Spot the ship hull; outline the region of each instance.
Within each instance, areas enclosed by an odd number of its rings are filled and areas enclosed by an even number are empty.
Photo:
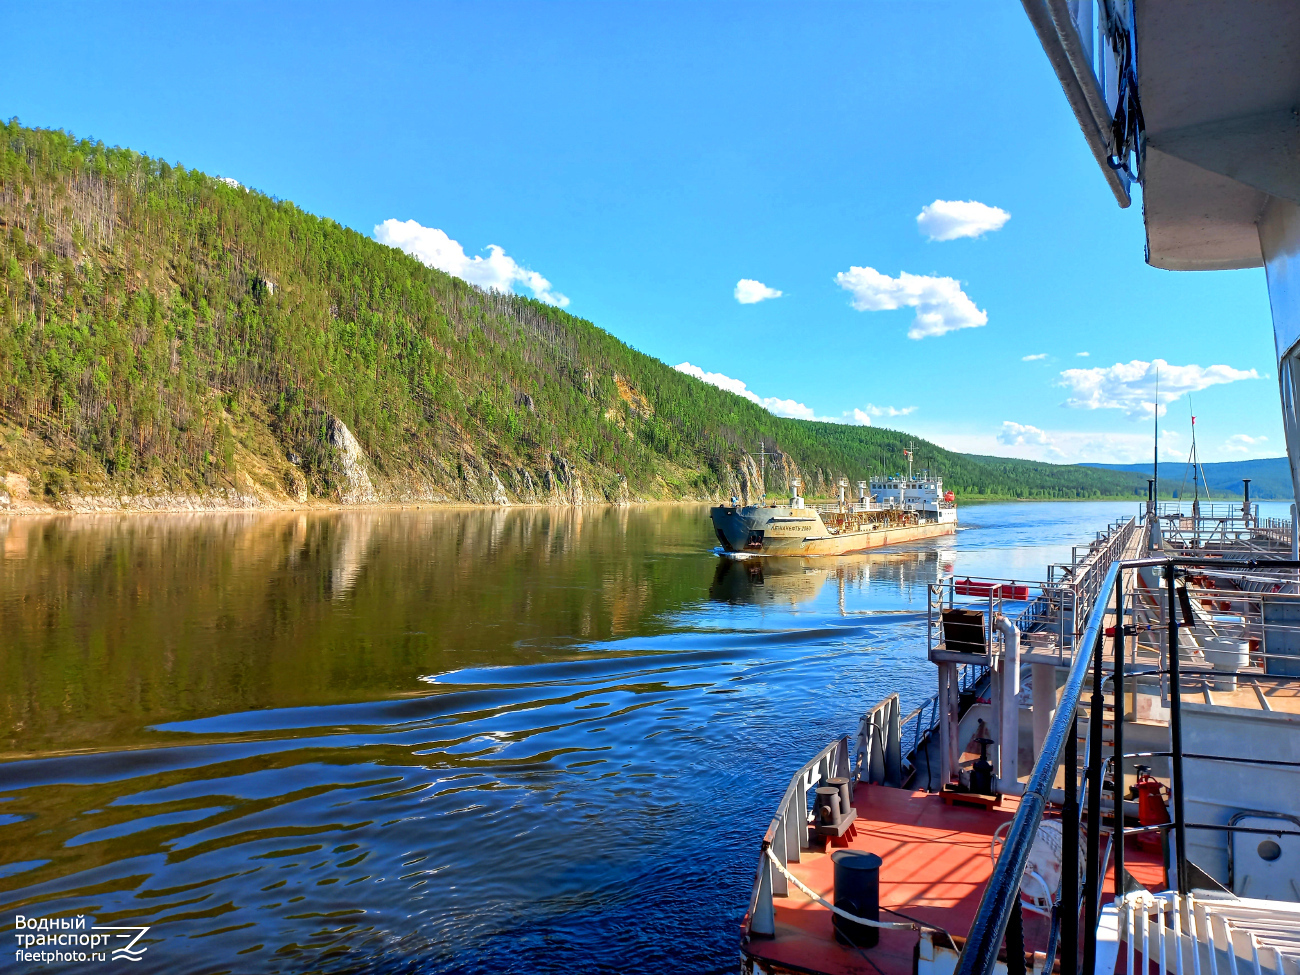
[[[810,556],[841,555],[953,534],[956,529],[956,520],[925,521],[915,524],[884,526],[868,530],[829,533],[820,519],[813,513],[797,509],[758,522],[754,514],[742,508],[714,507],[710,512],[716,535],[725,550],[731,552],[770,556]]]

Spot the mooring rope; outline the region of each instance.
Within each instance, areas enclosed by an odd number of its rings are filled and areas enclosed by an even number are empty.
[[[766,855],[783,875],[810,898],[850,922],[878,929],[911,930],[919,930],[923,929],[941,931],[941,929],[915,922],[883,922],[859,917],[842,910],[826,900],[804,884],[783,865],[769,847],[765,851]]]

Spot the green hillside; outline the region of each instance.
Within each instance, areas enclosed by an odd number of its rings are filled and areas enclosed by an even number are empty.
[[[755,453],[761,444],[778,455],[767,467],[767,489],[782,492],[790,476],[803,476],[809,495],[829,494],[836,479],[903,469],[903,432],[781,419],[740,397],[702,383],[630,348],[588,322],[528,298],[486,293],[325,218],[177,165],[58,131],[24,128],[13,119],[0,128],[0,466],[8,493],[62,506],[103,498],[208,497],[249,504],[322,500],[553,501],[698,498],[757,493]],[[1070,498],[1144,495],[1146,482],[1132,473],[957,455],[918,440],[917,465],[939,471],[961,496]]]

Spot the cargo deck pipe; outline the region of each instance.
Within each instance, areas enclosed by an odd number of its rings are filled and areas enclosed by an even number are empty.
[[[1008,617],[998,613],[994,619],[994,627],[1003,635],[1004,641],[1000,703],[999,779],[998,790],[1002,793],[1019,794],[1018,771],[1020,660],[1019,647],[1020,631]]]

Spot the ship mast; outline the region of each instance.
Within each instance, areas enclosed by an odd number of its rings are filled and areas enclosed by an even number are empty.
[[[1159,495],[1158,462],[1159,425],[1159,371],[1157,367],[1155,379],[1155,393],[1153,405],[1154,436],[1153,451],[1153,497],[1158,509]]]
[[[1199,495],[1199,486],[1202,479],[1202,474],[1196,442],[1195,423],[1196,417],[1191,412],[1191,404],[1189,395],[1189,414],[1191,415],[1192,441],[1190,459],[1193,477],[1194,496],[1192,514],[1194,521],[1200,518]],[[1209,498],[1208,482],[1206,482],[1207,501]]]

